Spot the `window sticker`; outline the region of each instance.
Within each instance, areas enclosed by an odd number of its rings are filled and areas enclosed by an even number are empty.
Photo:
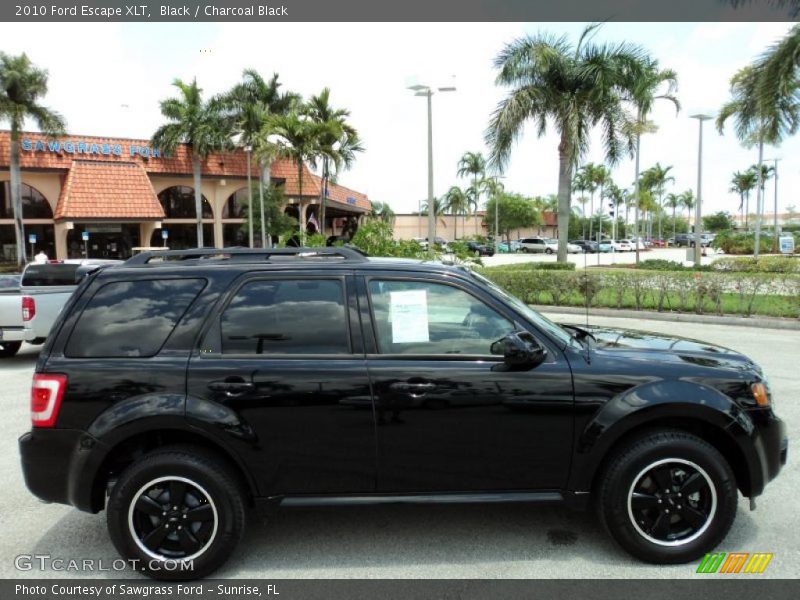
[[[427,301],[427,290],[390,291],[390,317],[392,325],[392,343],[412,343],[429,342],[429,335]]]

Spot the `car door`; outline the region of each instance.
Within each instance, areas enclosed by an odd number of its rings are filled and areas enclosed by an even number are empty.
[[[237,280],[208,327],[199,350],[189,362],[187,418],[201,421],[215,415],[217,428],[240,441],[240,455],[253,472],[262,495],[331,493],[338,494],[375,491],[375,424],[351,274],[326,270],[285,273],[256,273]]]
[[[572,436],[573,387],[570,366],[558,347],[481,287],[455,278],[440,279],[433,276],[400,276],[396,273],[370,274],[360,281],[359,302],[363,321],[371,325],[364,328],[367,361],[376,412],[378,455],[378,490],[382,492],[442,492],[488,490],[528,490],[559,489],[566,483]],[[549,352],[545,362],[532,369],[514,370],[507,367],[502,357],[490,354],[491,343],[520,328],[530,330]]]

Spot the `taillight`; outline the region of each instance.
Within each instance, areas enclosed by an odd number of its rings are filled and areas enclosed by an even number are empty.
[[[36,306],[34,298],[29,296],[22,296],[22,316],[24,323],[33,319],[36,313]]]
[[[67,383],[67,375],[57,374],[34,374],[31,391],[31,418],[33,427],[44,427],[49,428],[54,426],[57,418]]]

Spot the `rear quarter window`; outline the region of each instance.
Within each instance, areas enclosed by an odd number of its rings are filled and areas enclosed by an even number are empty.
[[[169,280],[145,280],[110,282],[101,287],[86,305],[67,342],[65,354],[69,358],[149,357],[157,354],[185,312],[206,284],[205,279],[173,279]]]

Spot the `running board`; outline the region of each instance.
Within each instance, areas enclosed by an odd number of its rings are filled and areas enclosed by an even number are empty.
[[[537,502],[563,502],[565,497],[559,492],[504,492],[502,493],[459,493],[437,494],[400,494],[386,495],[374,494],[339,496],[284,496],[279,502],[281,507],[347,506],[371,505],[384,504],[453,504],[486,503]]]

